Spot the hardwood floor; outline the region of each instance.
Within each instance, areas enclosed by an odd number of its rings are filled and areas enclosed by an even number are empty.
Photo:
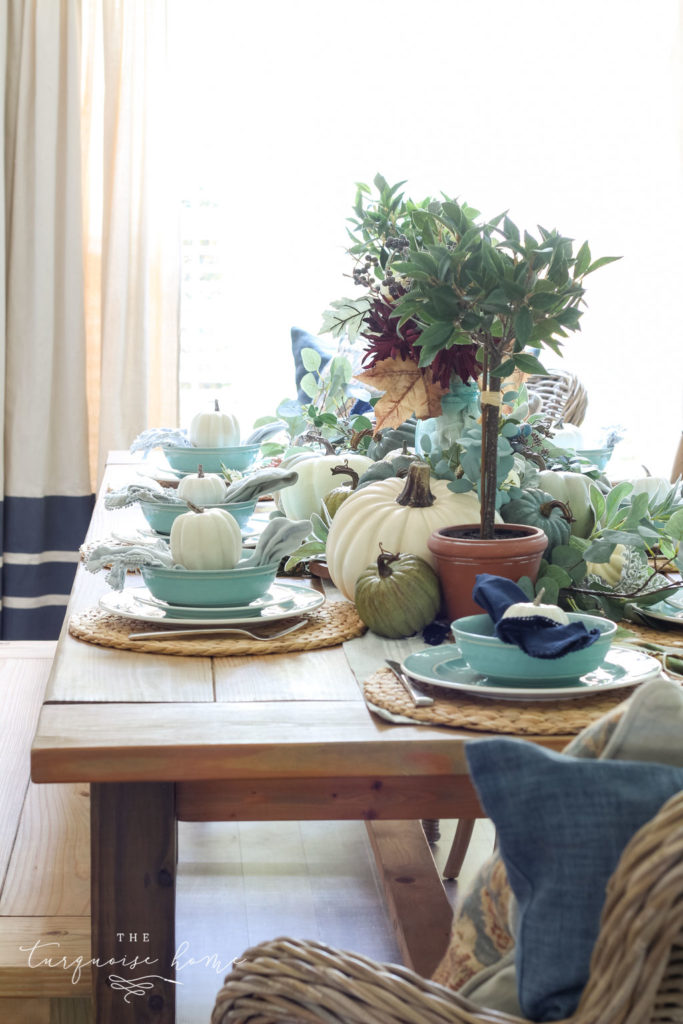
[[[359,952],[379,960],[401,962],[385,907],[365,827],[361,822],[179,823],[180,854],[177,917],[178,975],[178,1024],[208,1024],[216,993],[233,960],[249,946],[280,935],[314,939]],[[459,883],[462,888],[493,848],[493,828],[488,820],[477,822]],[[455,822],[441,822],[441,838],[434,848],[437,864],[442,868],[449,853]],[[447,891],[455,900],[458,886],[447,882]]]

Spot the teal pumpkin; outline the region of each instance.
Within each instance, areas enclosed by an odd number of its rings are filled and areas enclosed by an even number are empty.
[[[371,483],[387,479],[391,477],[406,477],[409,466],[414,462],[424,462],[421,458],[411,453],[399,454],[388,460],[377,461],[361,474],[358,484],[356,489],[361,489]]]
[[[418,556],[411,554],[393,554],[382,550],[376,563],[369,566],[361,573],[356,581],[354,599],[360,619],[376,634],[394,639],[411,636],[433,621],[439,611],[441,599],[438,577],[430,565]]]
[[[539,527],[545,532],[548,539],[548,551],[557,546],[567,544],[570,538],[572,517],[567,505],[546,492],[536,488],[529,488],[522,491],[520,496],[503,505],[500,511],[504,522]]]
[[[398,427],[379,431],[371,441],[367,450],[367,455],[374,460],[380,460],[395,448],[401,448],[405,444],[409,447],[414,447],[417,421],[415,417],[412,417]]]

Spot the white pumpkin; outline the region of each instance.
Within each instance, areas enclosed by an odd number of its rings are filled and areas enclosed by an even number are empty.
[[[231,514],[221,509],[208,509],[201,511],[189,511],[178,516],[173,522],[170,535],[171,552],[174,563],[192,570],[213,570],[234,568],[240,559],[242,548],[242,540],[240,526]]]
[[[375,463],[370,458],[354,452],[344,452],[339,455],[321,455],[314,452],[294,454],[282,462],[280,468],[297,470],[298,478],[294,484],[278,492],[278,505],[286,517],[293,520],[307,519],[315,512],[319,512],[322,499],[341,484],[347,482],[347,477],[332,474],[331,470],[346,462],[359,476]]]
[[[564,424],[554,430],[554,434],[550,439],[552,444],[560,448],[578,450],[583,449],[583,438],[582,433],[579,428],[571,424]]]
[[[346,597],[353,601],[356,581],[364,569],[375,562],[381,551],[380,544],[387,550],[397,553],[418,555],[436,569],[435,560],[427,545],[431,532],[442,527],[478,522],[480,517],[479,502],[475,493],[456,494],[449,490],[447,481],[430,478],[426,464],[415,464],[410,467],[406,480],[394,477],[372,483],[349,496],[340,507],[332,521],[326,544],[327,565],[333,582]],[[433,503],[427,504],[429,496],[433,497]]]
[[[641,477],[628,481],[633,484],[633,490],[631,493],[631,499],[640,493],[647,493],[650,503],[657,505],[664,501],[672,487],[672,483],[665,478],[652,476]]]
[[[590,487],[593,482],[587,475],[577,473],[544,470],[539,473],[538,482],[538,487],[569,506],[574,520],[571,526],[571,534],[585,539],[589,536],[594,526],[594,515],[589,496]]]
[[[193,446],[198,447],[217,448],[239,446],[240,442],[240,429],[239,424],[235,416],[221,412],[218,401],[215,400],[214,410],[210,412],[199,412],[192,419],[189,430],[189,440]]]
[[[203,468],[200,463],[197,474],[190,474],[179,481],[177,492],[179,497],[197,506],[202,506],[222,503],[227,492],[226,480],[217,474],[204,474]]]
[[[541,603],[545,588],[541,588],[539,593],[532,602],[520,602],[510,605],[504,612],[502,618],[506,619],[517,618],[526,619],[539,616],[549,619],[561,625],[568,625],[570,621],[566,612],[557,605]]]

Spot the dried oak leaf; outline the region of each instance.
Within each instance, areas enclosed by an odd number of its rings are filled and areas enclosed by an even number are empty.
[[[422,369],[412,360],[388,358],[377,363],[371,368],[357,375],[356,379],[384,393],[374,408],[376,420],[376,431],[399,426],[413,414],[419,419],[427,419],[441,414],[441,399],[448,391],[431,379],[431,373]]]

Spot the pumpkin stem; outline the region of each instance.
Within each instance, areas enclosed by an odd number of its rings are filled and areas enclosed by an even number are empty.
[[[425,463],[412,463],[408,470],[405,486],[396,499],[397,503],[403,506],[418,507],[430,507],[436,500],[429,487],[430,475],[429,466]]]
[[[216,412],[220,412],[219,402],[218,399],[215,399],[214,406],[214,411]]]
[[[377,559],[377,567],[380,578],[386,578],[392,575],[391,563],[398,560],[401,555],[385,551],[380,541],[379,547],[381,552]]]
[[[319,444],[324,448],[325,454],[330,455],[336,454],[334,447],[324,436],[317,431],[313,430],[300,434],[297,439],[297,443],[304,444],[308,442]]]
[[[535,606],[539,606],[545,593],[545,587],[541,587],[538,593],[535,597],[532,603]]]
[[[367,428],[360,431],[353,431],[351,437],[349,444],[350,450],[357,450],[360,442],[365,436],[372,436],[373,432],[372,428]]]
[[[549,518],[553,508],[560,508],[564,519],[568,523],[573,523],[575,520],[569,507],[566,503],[558,499],[554,499],[544,503],[539,507],[539,511],[545,518]]]
[[[190,510],[196,513],[202,513],[205,511],[204,507],[195,505],[195,504],[188,500],[186,501],[187,505]]]
[[[341,464],[330,469],[331,475],[348,475],[350,478],[351,490],[355,490],[359,481],[359,474],[348,465],[348,460],[345,460],[342,466]]]
[[[199,463],[197,473],[198,478],[204,478],[205,473],[204,475],[203,465]]]

